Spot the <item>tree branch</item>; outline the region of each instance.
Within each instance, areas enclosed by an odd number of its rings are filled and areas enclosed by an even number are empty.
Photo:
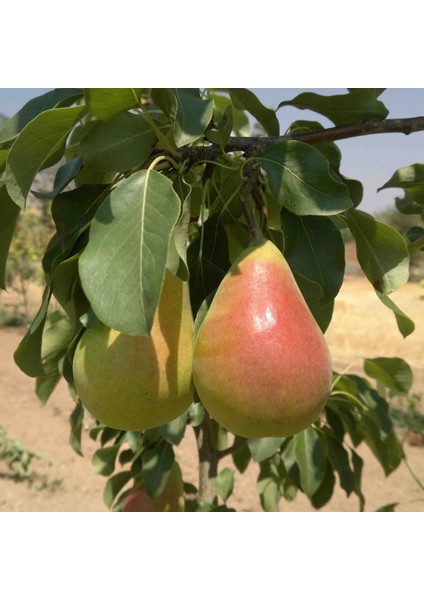
[[[239,151],[244,152],[246,156],[254,156],[269,145],[292,140],[302,141],[311,144],[327,141],[334,141],[367,135],[390,133],[403,133],[407,135],[424,130],[424,116],[400,119],[389,119],[382,121],[365,121],[360,123],[289,135],[259,138],[251,137],[230,137],[229,141],[225,147],[223,152],[232,152]],[[213,144],[206,146],[182,147],[177,150],[183,159],[188,159],[192,162],[214,160],[222,154],[223,150],[217,145]]]

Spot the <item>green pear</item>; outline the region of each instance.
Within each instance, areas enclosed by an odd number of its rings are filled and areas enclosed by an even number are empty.
[[[272,242],[266,240],[251,246],[241,254],[222,281],[198,332],[194,347],[193,374],[195,386],[202,403],[214,419],[234,434],[248,438],[290,436],[308,427],[321,413],[329,394],[332,375],[330,354],[324,337],[308,308],[285,258]]]
[[[183,482],[181,470],[178,464],[175,461],[172,467],[163,493],[158,498],[150,498],[142,485],[130,492],[125,501],[122,512],[184,512]]]
[[[193,398],[192,371],[193,336],[193,321],[189,297],[188,285],[167,270],[150,336],[130,336],[100,324],[94,329],[87,329],[81,338],[76,349],[73,364],[75,386],[82,403],[92,416],[111,428],[133,431],[157,427],[177,418],[190,406]]]

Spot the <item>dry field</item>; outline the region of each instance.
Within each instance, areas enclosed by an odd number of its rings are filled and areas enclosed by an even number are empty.
[[[21,373],[14,364],[12,355],[23,334],[22,330],[3,328],[0,332],[0,422],[10,437],[17,438],[26,449],[42,454],[42,458],[34,463],[34,468],[51,482],[62,480],[56,489],[35,490],[24,483],[16,483],[8,477],[7,468],[0,462],[0,511],[105,511],[102,496],[105,479],[93,473],[90,462],[91,456],[96,447],[85,431],[83,444],[84,458],[77,456],[68,444],[69,429],[68,418],[73,405],[65,386],[62,382],[46,406],[41,408],[33,390],[34,382]],[[416,332],[404,341],[399,333],[392,313],[380,303],[369,284],[363,278],[348,276],[337,300],[333,321],[326,335],[333,356],[334,368],[339,371],[348,368],[352,372],[361,372],[363,357],[390,356],[402,356],[412,365],[415,375],[414,391],[424,393],[424,299],[424,290],[417,284],[410,283],[391,296],[401,309],[416,322]],[[378,463],[367,449],[360,446],[359,452],[365,460],[364,479],[364,490],[367,501],[366,510],[371,511],[391,502],[401,502],[397,510],[410,511],[424,511],[424,494],[403,466],[386,479]],[[247,511],[261,510],[255,487],[257,467],[252,463],[244,476],[236,476],[235,492],[229,504],[238,510]],[[176,451],[186,481],[196,483],[196,448],[190,431]],[[344,492],[339,489],[323,511],[357,511],[357,497],[346,498]],[[424,447],[407,445],[406,450],[410,461],[419,476],[424,480]],[[293,503],[281,502],[280,509],[284,511],[311,511],[310,504],[301,493]],[[222,463],[231,467],[231,458],[226,458]],[[7,295],[1,295],[0,303],[4,302]]]

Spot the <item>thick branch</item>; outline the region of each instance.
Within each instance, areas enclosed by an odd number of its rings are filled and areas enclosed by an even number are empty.
[[[389,119],[382,121],[365,121],[360,123],[289,135],[260,138],[248,137],[231,137],[223,150],[227,152],[242,151],[248,156],[253,156],[268,146],[280,142],[292,140],[302,141],[311,144],[327,141],[333,141],[366,135],[389,133],[400,133],[409,134],[424,130],[424,116],[400,119]],[[223,153],[219,146],[213,144],[208,146],[184,147],[178,149],[179,154],[193,162],[208,160],[214,160]]]

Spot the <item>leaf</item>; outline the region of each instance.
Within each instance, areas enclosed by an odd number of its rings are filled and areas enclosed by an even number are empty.
[[[63,316],[58,310],[49,315],[46,326],[43,331],[41,347],[41,356],[45,375],[37,377],[36,386],[36,393],[42,404],[46,403],[55,388],[61,377],[61,373],[60,364],[73,337],[73,327],[69,319]]]
[[[172,445],[178,445],[183,440],[186,429],[187,418],[188,416],[187,411],[172,421],[160,427],[160,434],[166,441]]]
[[[168,269],[184,281],[188,281],[189,277],[189,273],[187,261],[188,235],[188,230],[190,222],[191,212],[191,186],[185,182],[182,176],[178,175],[173,185],[174,189],[180,198],[181,202],[181,210],[179,218],[176,225],[172,231],[169,243],[169,248],[167,266]]]
[[[233,115],[231,106],[227,106],[227,107],[224,113],[221,117],[216,125],[206,131],[206,138],[213,143],[219,145],[221,149],[224,149],[229,140],[231,133],[233,129]]]
[[[269,437],[265,438],[249,439],[247,442],[252,458],[257,462],[261,462],[266,459],[274,455],[280,448],[284,440],[284,438]]]
[[[200,402],[194,402],[189,409],[189,417],[188,422],[192,427],[196,427],[200,425],[203,421],[205,416],[205,410],[203,406]]]
[[[82,140],[80,146],[85,165],[89,168],[101,171],[124,172],[144,163],[149,156],[156,141],[156,135],[151,126],[142,115],[125,112],[117,115],[107,122],[97,123]]]
[[[336,297],[343,282],[345,265],[344,250],[344,244],[340,232],[329,217],[307,216],[297,216],[284,209],[281,213],[281,222],[284,239],[284,255],[289,264],[290,268],[310,280],[319,284],[322,290],[321,302],[326,303]]]
[[[216,290],[224,277],[231,266],[228,255],[228,239],[219,214],[215,214],[204,222],[202,229],[199,233],[198,237],[189,245],[187,253],[188,264],[190,271],[190,277],[189,281],[191,305],[195,316],[202,303],[210,294]]]
[[[395,508],[397,507],[399,503],[392,503],[383,506],[375,510],[377,511],[374,512],[395,512]]]
[[[381,101],[377,100],[375,93],[367,89],[362,88],[353,90],[352,93],[329,96],[325,96],[310,92],[301,93],[292,100],[284,101],[279,104],[278,108],[285,106],[293,106],[300,109],[308,109],[323,115],[330,119],[337,126],[358,123],[368,119],[383,120],[387,117],[389,112]]]
[[[110,476],[114,472],[115,468],[115,464],[117,455],[120,449],[120,443],[112,446],[101,448],[95,452],[92,458],[92,465],[95,472],[101,475],[106,476]]]
[[[262,508],[267,512],[276,512],[279,510],[278,506],[282,494],[280,485],[281,479],[277,466],[269,461],[261,462],[261,467],[257,482],[257,488],[260,498]]]
[[[259,100],[254,93],[247,89],[243,88],[229,88],[228,91],[235,108],[241,110],[246,110],[260,123],[269,136],[278,136],[280,131],[278,118],[275,111],[264,106]]]
[[[84,407],[79,403],[76,405],[69,418],[69,422],[71,426],[71,430],[69,439],[69,443],[76,453],[82,456],[81,439],[82,430],[84,415]]]
[[[244,473],[251,460],[251,454],[249,449],[246,443],[244,443],[236,450],[232,454],[233,462],[237,469],[240,473]],[[238,438],[239,440],[242,438]]]
[[[365,498],[362,492],[362,473],[364,462],[362,458],[351,448],[351,454],[352,462],[355,478],[355,482],[354,493],[358,496],[359,502],[359,510],[363,513],[365,506]]]
[[[407,246],[404,237],[392,227],[378,221],[366,213],[354,209],[345,214],[350,229],[355,239],[358,260],[364,273],[377,291],[388,295],[407,282],[409,275],[409,256]]]
[[[401,188],[405,191],[408,201],[419,205],[423,208],[424,204],[424,164],[416,163],[409,166],[397,170],[387,182],[376,191],[379,191],[390,188]]]
[[[35,190],[31,190],[33,195],[40,199],[47,200],[55,198],[59,194],[68,186],[71,181],[73,181],[83,167],[83,161],[82,156],[77,156],[77,157],[67,162],[63,165],[59,167],[56,173],[53,188],[51,192],[40,192]]]
[[[161,495],[165,488],[169,474],[174,463],[175,458],[172,446],[163,440],[156,448],[146,451],[143,457],[142,469],[143,483],[147,493],[151,498],[155,498]]]
[[[404,394],[408,394],[413,382],[413,374],[411,369],[407,362],[402,359],[397,357],[392,358],[382,357],[364,360],[364,370],[367,375],[376,379],[386,387]]]
[[[213,112],[213,102],[211,99],[205,100],[201,99],[199,90],[194,88],[181,88],[172,90],[177,101],[177,110],[174,134],[175,143],[179,146],[183,146],[195,141],[202,137],[212,118]]]
[[[301,274],[294,271],[293,274],[301,292],[313,316],[317,322],[322,332],[324,333],[330,324],[332,318],[334,307],[334,301],[327,302],[326,304],[321,304],[323,293],[321,286],[305,277]]]
[[[176,98],[171,89],[167,88],[155,88],[151,90],[151,96],[152,100],[161,110],[168,119],[175,122],[176,113],[177,109],[177,103]]]
[[[99,119],[103,121],[110,119],[119,113],[130,109],[139,104],[141,89],[135,88],[86,88],[84,92],[87,106],[90,112]]]
[[[325,441],[327,448],[327,453],[328,459],[332,467],[338,474],[341,487],[345,490],[347,497],[351,494],[355,486],[355,475],[351,468],[349,461],[349,456],[346,450],[342,444],[338,442],[329,435],[325,435]]]
[[[104,489],[103,496],[103,500],[107,507],[110,509],[116,497],[122,489],[128,482],[132,477],[131,471],[123,471],[111,477],[107,482]]]
[[[89,222],[95,213],[90,208],[96,207],[96,203],[108,187],[104,185],[83,185],[75,189],[67,192],[63,192],[53,199],[51,210],[52,216],[56,226],[58,236],[61,240],[70,234],[74,233]]]
[[[32,99],[23,106],[14,116],[7,120],[3,127],[0,130],[0,147],[14,139],[22,130],[26,125],[41,113],[53,108],[61,103],[65,100],[73,101],[82,96],[82,89],[58,88]]]
[[[41,352],[42,344],[42,337],[47,315],[47,311],[51,295],[51,291],[50,286],[46,286],[43,295],[42,303],[31,325],[26,334],[20,343],[14,354],[14,360],[18,367],[27,375],[31,377],[43,376],[45,373],[42,361],[42,356]]]
[[[318,509],[324,506],[331,498],[333,494],[335,483],[335,477],[332,469],[327,462],[327,466],[324,478],[322,482],[317,490],[310,499],[312,504],[315,509]]]
[[[19,215],[20,209],[10,197],[5,186],[0,184],[0,288],[6,291],[6,267],[9,250]]]
[[[9,195],[16,204],[22,208],[25,204],[26,198],[36,174],[41,170],[56,163],[63,156],[66,140],[72,128],[81,117],[85,109],[84,105],[75,107],[51,109],[40,114],[23,129],[14,143],[9,153],[6,169],[6,183]]]
[[[215,480],[215,487],[218,494],[224,502],[230,497],[233,491],[234,485],[234,472],[230,469],[226,467],[220,471]]]
[[[160,296],[167,260],[169,237],[179,215],[180,202],[169,179],[155,171],[142,171],[134,174],[113,190],[106,198],[98,210],[91,226],[89,243],[81,255],[79,270],[83,289],[97,317],[108,326],[130,335],[149,335]]]
[[[295,214],[300,215],[332,215],[348,210],[352,205],[348,188],[331,174],[328,161],[320,152],[311,146],[302,142],[294,141],[288,141],[271,145],[257,155],[257,160],[268,176],[268,180],[271,192],[279,203],[281,207],[285,207]]]
[[[214,103],[214,110],[218,115],[222,116],[229,107],[230,107],[232,113],[233,131],[236,136],[245,137],[250,135],[250,125],[248,117],[243,110],[238,110],[231,102],[229,97],[212,94],[212,96]]]
[[[377,296],[384,305],[392,310],[396,319],[397,324],[399,330],[403,336],[405,338],[411,334],[415,329],[415,324],[406,314],[401,311],[389,297],[383,294],[376,290]]]
[[[294,438],[296,461],[298,465],[300,473],[300,481],[304,492],[310,499],[321,484],[325,476],[326,470],[326,464],[325,447],[317,432],[313,428],[309,428],[295,435]]]

